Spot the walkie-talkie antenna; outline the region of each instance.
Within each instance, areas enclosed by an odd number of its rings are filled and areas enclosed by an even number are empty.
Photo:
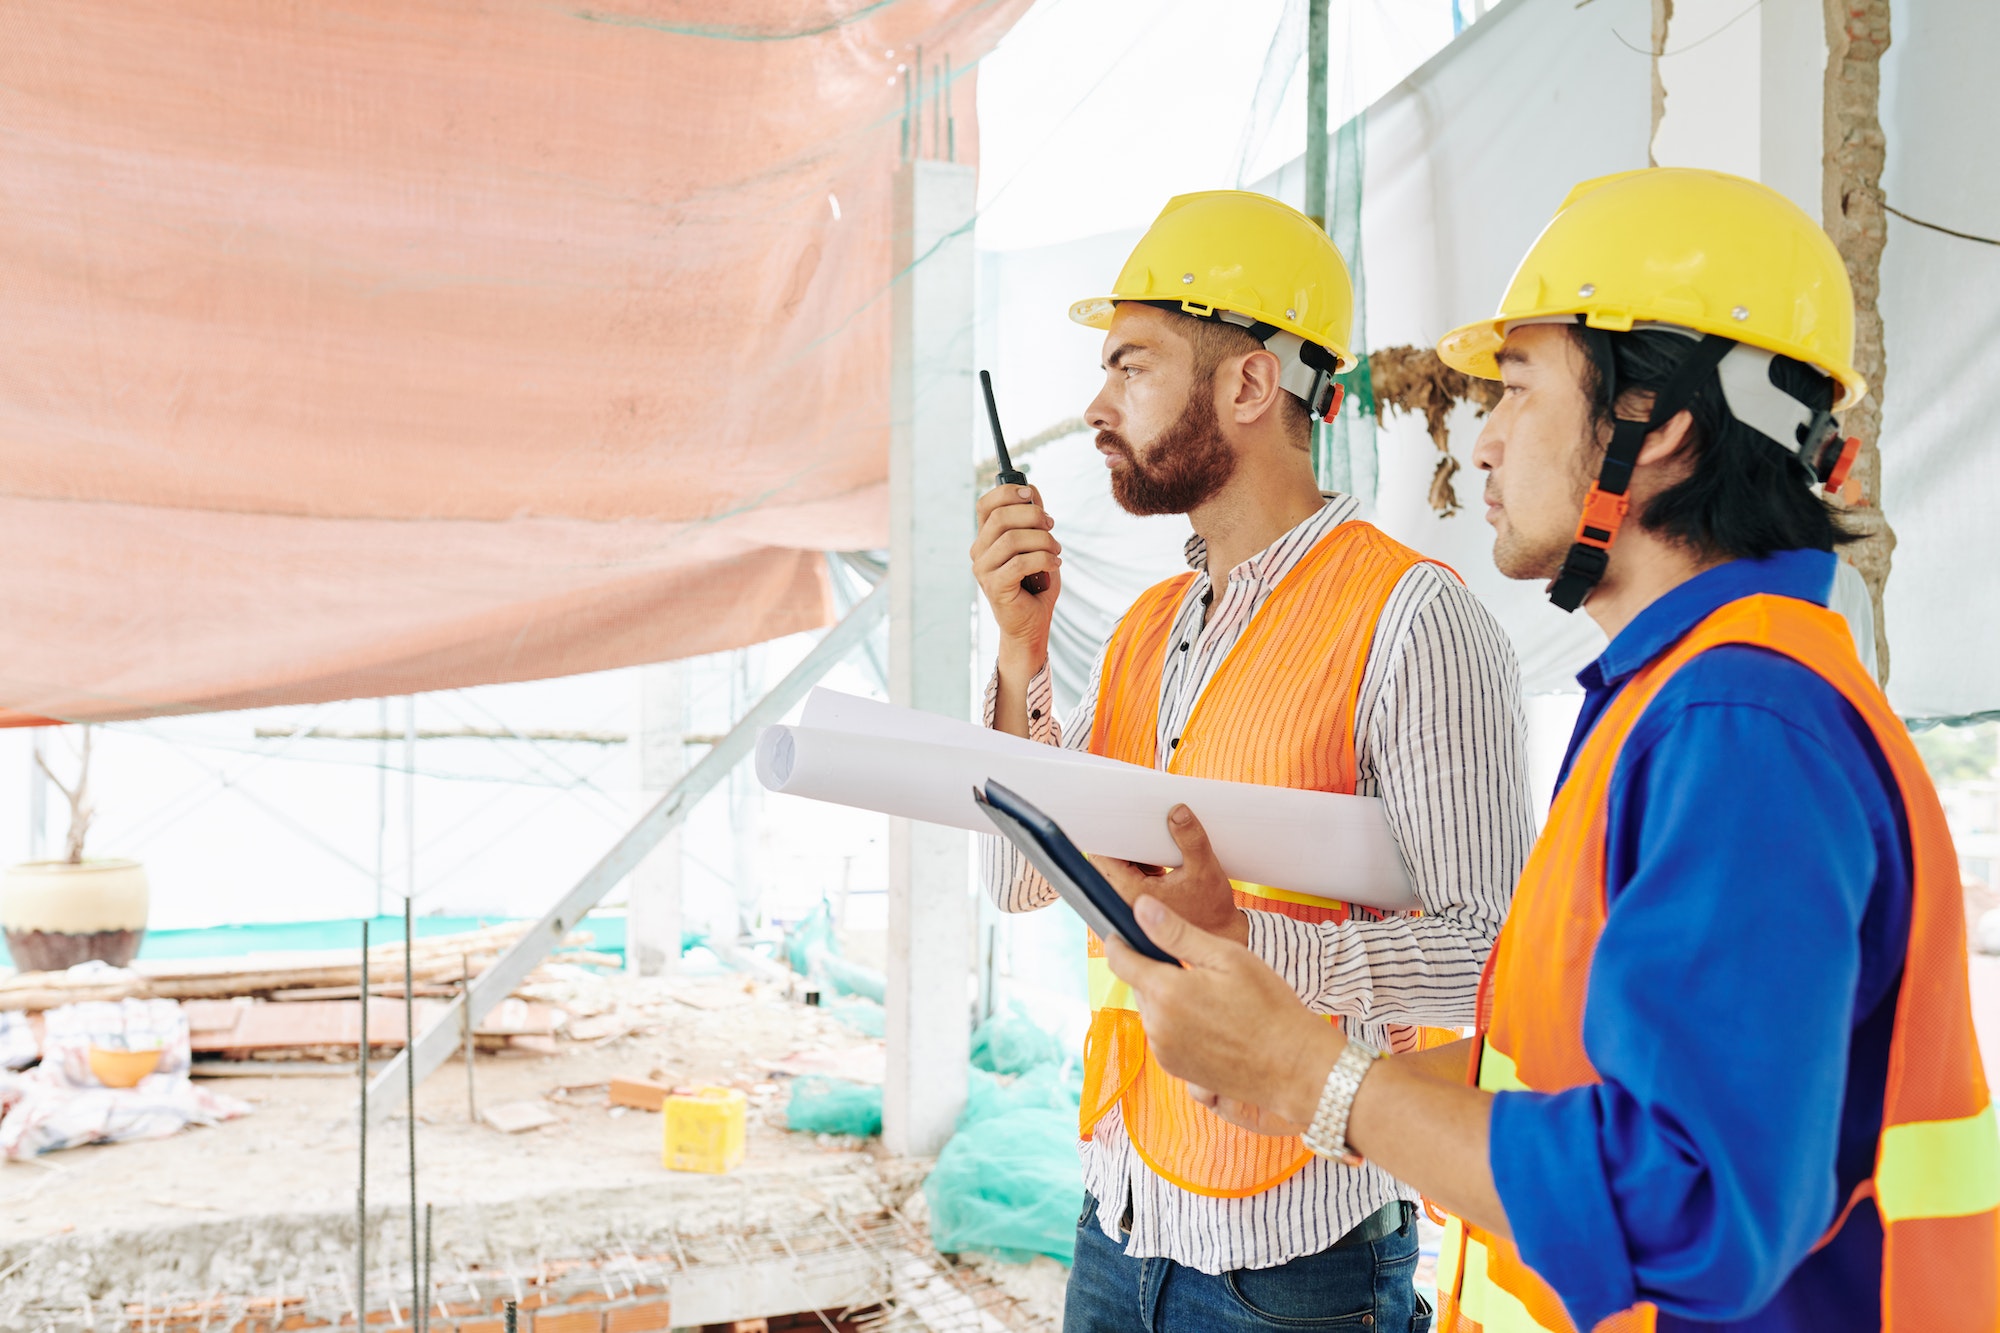
[[[1008,452],[997,408],[997,404],[989,372],[982,369],[979,375],[999,466],[997,485],[1027,485],[1026,474],[1014,467]],[[1048,574],[1039,571],[1023,577],[1020,585],[1023,591],[1032,594],[1040,594],[1047,591],[1049,584]]]

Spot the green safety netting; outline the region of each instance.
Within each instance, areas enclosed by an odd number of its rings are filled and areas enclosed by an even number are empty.
[[[934,1245],[942,1252],[979,1251],[1022,1262],[1041,1253],[1068,1263],[1073,1260],[1075,1225],[1084,1195],[1076,1146],[1079,1092],[1059,1042],[1016,1008],[983,1024],[973,1038],[973,1061],[1001,1069],[999,1075],[983,1067],[971,1070],[967,1103],[955,1133],[925,1184]]]
[[[837,1000],[825,1007],[833,1017],[865,1035],[879,1038],[885,1036],[885,1012],[882,1005],[862,996],[849,996]]]
[[[1066,1059],[1060,1042],[1015,1007],[981,1025],[974,1035],[967,1101],[954,1133],[924,1185],[935,1247],[942,1252],[978,1251],[1021,1262],[1043,1253],[1067,1263],[1073,1260],[1075,1226],[1084,1196],[1075,1133],[1080,1090],[1075,1063]],[[794,1081],[785,1114],[790,1130],[867,1137],[882,1131],[882,1088],[823,1076],[803,1076]],[[828,1007],[839,1016],[865,1009],[880,1023],[881,1007],[853,997]]]
[[[1016,1003],[1005,1015],[995,1014],[974,1032],[971,1045],[971,1062],[975,1069],[1002,1074],[1021,1074],[1041,1066],[1058,1065],[1063,1061],[1063,1051],[1055,1037],[1034,1024]]]
[[[1076,1105],[1065,1093],[1059,1107],[1020,1104],[962,1125],[941,1154],[924,1187],[930,1215],[933,1245],[941,1252],[979,1251],[1022,1262],[1040,1253],[1070,1264],[1073,1260],[1076,1222],[1084,1196],[1077,1148]],[[1062,1093],[1060,1080],[1050,1080],[1050,1088]]]
[[[788,1127],[793,1131],[869,1137],[881,1133],[883,1106],[882,1087],[822,1076],[804,1076],[795,1080],[785,1112]]]

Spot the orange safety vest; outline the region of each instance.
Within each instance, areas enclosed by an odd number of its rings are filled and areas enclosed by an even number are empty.
[[[1649,703],[1676,671],[1703,651],[1726,644],[1756,645],[1798,661],[1836,687],[1867,723],[1896,778],[1912,839],[1913,905],[1904,971],[1897,998],[1881,1137],[1872,1178],[1859,1186],[1828,1234],[1830,1240],[1862,1197],[1873,1196],[1884,1226],[1882,1327],[1892,1333],[1939,1333],[2000,1327],[1995,1255],[2000,1254],[2000,1142],[1972,1024],[1958,862],[1934,788],[1907,733],[1857,656],[1845,622],[1831,611],[1794,599],[1758,594],[1722,606],[1633,678],[1606,710],[1579,752],[1526,868],[1481,983],[1481,1034],[1470,1077],[1482,1089],[1558,1091],[1599,1082],[1582,1040],[1590,964],[1608,910],[1605,879],[1608,792],[1623,743]],[[1567,1333],[1574,1328],[1559,1298],[1505,1240],[1452,1218],[1441,1250],[1439,1333]],[[1651,1331],[1655,1308],[1641,1304],[1597,1324],[1597,1333]]]
[[[1363,522],[1349,520],[1320,540],[1274,588],[1202,692],[1166,768],[1178,774],[1351,794],[1355,785],[1355,704],[1380,612],[1395,584],[1422,557]],[[1184,1190],[1216,1197],[1241,1197],[1265,1191],[1299,1171],[1312,1157],[1299,1137],[1259,1136],[1231,1125],[1189,1097],[1185,1086],[1148,1058],[1144,1031],[1129,990],[1109,974],[1099,938],[1088,940],[1092,1021],[1086,1040],[1080,1126],[1084,1138],[1114,1105],[1120,1106],[1134,1147],[1152,1170]],[[1176,616],[1192,573],[1162,582],[1142,594],[1120,622],[1105,651],[1090,751],[1152,768],[1156,763],[1161,681]],[[1233,881],[1237,905],[1315,923],[1348,920],[1351,908],[1342,901]],[[1405,1050],[1457,1039],[1455,1031],[1408,1028],[1397,1031],[1391,1044]]]

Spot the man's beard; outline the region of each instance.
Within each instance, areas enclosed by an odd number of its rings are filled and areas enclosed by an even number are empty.
[[[1144,463],[1124,437],[1108,430],[1098,433],[1097,445],[1121,453],[1126,465],[1111,471],[1111,491],[1116,502],[1129,513],[1139,516],[1189,513],[1216,495],[1233,477],[1237,459],[1222,435],[1211,394],[1194,385],[1181,416],[1153,444]]]

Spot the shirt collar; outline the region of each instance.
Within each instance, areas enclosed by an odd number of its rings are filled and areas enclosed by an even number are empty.
[[[1644,608],[1577,678],[1587,691],[1615,687],[1652,661],[1701,621],[1726,604],[1756,594],[1771,594],[1827,606],[1831,594],[1836,557],[1828,551],[1802,549],[1777,552],[1761,560],[1739,559],[1709,569],[1669,591]]]
[[[1354,517],[1358,510],[1358,501],[1351,496],[1322,490],[1323,505],[1311,515],[1232,571],[1232,577],[1271,579],[1281,577],[1287,570],[1279,566],[1294,563],[1314,542],[1295,543],[1294,539],[1312,529],[1313,541],[1340,524]],[[1208,574],[1208,552],[1205,538],[1193,533],[1183,547],[1188,566],[1204,577]]]

